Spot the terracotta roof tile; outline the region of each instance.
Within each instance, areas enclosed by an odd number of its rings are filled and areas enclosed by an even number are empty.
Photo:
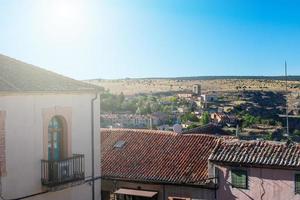
[[[210,161],[215,162],[231,164],[247,165],[254,166],[265,166],[283,168],[300,168],[300,145],[295,143],[278,142],[270,141],[246,141],[235,139],[231,139],[229,140],[222,140],[215,149],[209,159]]]
[[[208,179],[208,157],[216,146],[219,137],[209,135],[195,134],[178,134],[173,132],[163,131],[128,129],[101,129],[101,151],[102,176],[108,178],[142,181],[188,184],[203,183]],[[125,141],[124,148],[114,148],[116,141]]]

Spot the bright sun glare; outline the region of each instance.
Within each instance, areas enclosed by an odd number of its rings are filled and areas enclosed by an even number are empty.
[[[87,13],[85,5],[83,0],[52,0],[47,2],[44,6],[44,10],[43,14],[45,17],[44,22],[45,32],[51,36],[59,39],[63,39],[67,38],[70,39],[74,38],[75,39],[85,32],[87,29]]]

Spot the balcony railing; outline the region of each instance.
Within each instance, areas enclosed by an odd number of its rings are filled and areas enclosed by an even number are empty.
[[[71,182],[77,181],[84,180],[85,177],[84,172],[84,155],[74,154],[72,157],[60,160],[41,160],[41,180],[43,185],[45,186],[52,187],[60,185]]]

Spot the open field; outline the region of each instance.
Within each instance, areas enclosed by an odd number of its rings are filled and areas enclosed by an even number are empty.
[[[94,84],[99,85],[107,89],[112,93],[116,94],[120,94],[122,92],[126,95],[134,95],[143,93],[148,94],[171,92],[179,92],[190,91],[193,84],[201,84],[202,90],[205,91],[243,91],[241,90],[250,91],[256,90],[273,91],[281,91],[285,90],[285,81],[281,79],[274,78],[274,80],[270,79],[272,78],[260,79],[256,78],[252,79],[213,79],[209,80],[185,79],[172,79],[130,79],[108,80],[94,80],[86,81]],[[300,92],[300,80],[288,80],[289,91],[294,92]]]

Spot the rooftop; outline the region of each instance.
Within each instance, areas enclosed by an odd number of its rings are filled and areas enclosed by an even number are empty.
[[[33,92],[74,92],[91,91],[97,89],[101,89],[96,86],[91,85],[86,83],[69,78],[29,64],[20,61],[0,54],[0,92],[3,93]]]
[[[167,131],[132,129],[101,129],[101,147],[102,153],[101,157],[102,169],[102,178],[160,183],[183,184],[189,184],[200,185],[206,183],[208,178],[208,159],[213,150],[216,146],[219,137],[209,135],[197,134],[178,134],[173,132]],[[121,147],[117,144],[122,143]]]
[[[246,141],[235,139],[231,139],[229,140],[224,140],[220,141],[215,149],[209,159],[210,161],[220,163],[232,165],[237,165],[257,167],[263,167],[288,168],[300,168],[300,145],[295,143],[284,142],[264,141]]]

